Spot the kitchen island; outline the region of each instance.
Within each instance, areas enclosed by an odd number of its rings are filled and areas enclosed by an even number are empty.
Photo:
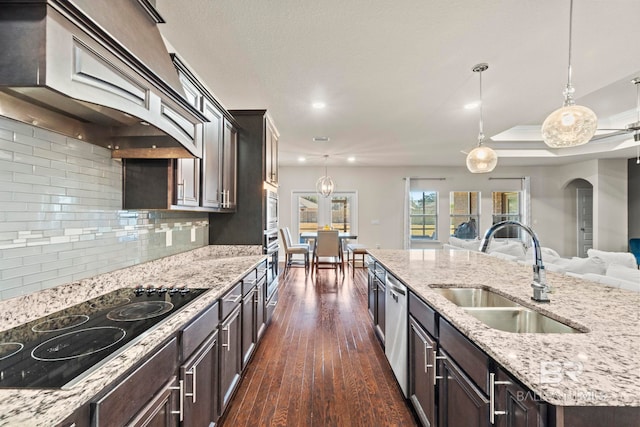
[[[390,273],[406,284],[410,291],[435,312],[443,322],[451,325],[490,358],[489,365],[498,364],[531,391],[531,397],[551,405],[558,417],[571,408],[613,408],[612,414],[621,407],[625,418],[640,421],[640,366],[640,294],[601,285],[560,274],[547,273],[547,281],[551,286],[550,303],[537,303],[531,299],[532,267],[498,259],[482,253],[463,250],[369,250],[370,255]],[[513,333],[491,328],[439,293],[434,287],[463,287],[488,289],[577,329],[579,333]],[[481,379],[477,387],[485,387]],[[582,411],[586,414],[596,414],[591,411]],[[610,425],[614,425],[613,419],[609,419]]]
[[[50,314],[117,289],[144,286],[166,287],[187,285],[191,288],[205,288],[210,289],[147,333],[134,345],[130,346],[69,389],[0,389],[0,426],[50,426],[57,425],[107,387],[116,379],[147,358],[152,350],[175,334],[200,313],[218,300],[250,270],[266,259],[264,255],[258,255],[262,248],[249,246],[210,246],[123,269],[12,299],[0,302],[1,317],[0,330],[5,330]]]

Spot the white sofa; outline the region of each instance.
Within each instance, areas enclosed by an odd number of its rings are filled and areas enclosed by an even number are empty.
[[[573,257],[569,259],[561,257],[557,252],[550,248],[541,247],[542,258],[546,271],[561,273],[599,283],[608,286],[640,292],[640,271],[637,267],[635,257],[629,252],[612,252],[589,249],[586,258]],[[490,244],[487,253],[491,256],[524,264],[531,264],[535,261],[533,248],[526,248],[520,241],[502,241],[493,239]],[[444,243],[443,248],[454,249],[463,249],[479,251],[481,243],[479,239],[471,240],[465,240],[451,237],[448,245]]]

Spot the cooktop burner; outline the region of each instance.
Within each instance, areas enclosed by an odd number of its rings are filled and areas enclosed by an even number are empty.
[[[89,316],[83,315],[73,315],[69,316],[63,316],[46,320],[35,325],[31,329],[35,332],[50,332],[58,330],[63,330],[75,327],[87,322],[90,319]]]
[[[116,356],[124,349],[140,340],[143,334],[151,330],[164,320],[208,290],[183,288],[161,289],[137,287],[120,289],[6,331],[0,331],[0,388],[69,388],[86,375]]]
[[[0,343],[0,360],[2,360],[12,356],[20,351],[25,347],[22,343],[9,342],[7,343]]]
[[[126,336],[126,332],[120,328],[107,326],[84,329],[59,335],[44,342],[33,349],[31,355],[35,360],[50,361],[57,361],[73,359],[79,357],[89,355],[98,352],[116,344]]]
[[[165,301],[151,301],[147,302],[143,302],[133,303],[113,310],[108,313],[107,316],[110,320],[119,321],[137,321],[159,316],[168,312],[173,308],[173,304]]]

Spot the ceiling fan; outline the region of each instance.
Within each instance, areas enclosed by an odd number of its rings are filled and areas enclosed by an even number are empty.
[[[607,139],[615,136],[628,134],[633,133],[635,143],[636,142],[640,142],[640,77],[636,77],[630,81],[636,86],[637,95],[636,112],[636,121],[627,125],[624,129],[597,129],[597,131],[610,131],[610,132],[594,136],[590,141],[595,141],[603,139]]]

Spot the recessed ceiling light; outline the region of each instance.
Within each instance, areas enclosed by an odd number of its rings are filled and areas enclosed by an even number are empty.
[[[331,139],[329,137],[325,136],[320,136],[316,137],[313,137],[313,141],[316,142],[327,142]]]
[[[354,158],[356,157],[350,156],[352,157],[348,157],[347,160],[347,161],[353,163],[351,162],[355,162],[356,159]]]
[[[480,103],[479,101],[474,101],[476,102],[469,103],[465,105],[464,104],[464,108],[470,110],[470,109],[474,109],[478,107],[479,107]]]
[[[315,109],[324,109],[326,107],[326,103],[318,101],[313,103],[312,106]]]
[[[299,156],[301,157],[298,157],[298,161],[301,162],[305,162],[306,160],[307,159],[303,156]]]

